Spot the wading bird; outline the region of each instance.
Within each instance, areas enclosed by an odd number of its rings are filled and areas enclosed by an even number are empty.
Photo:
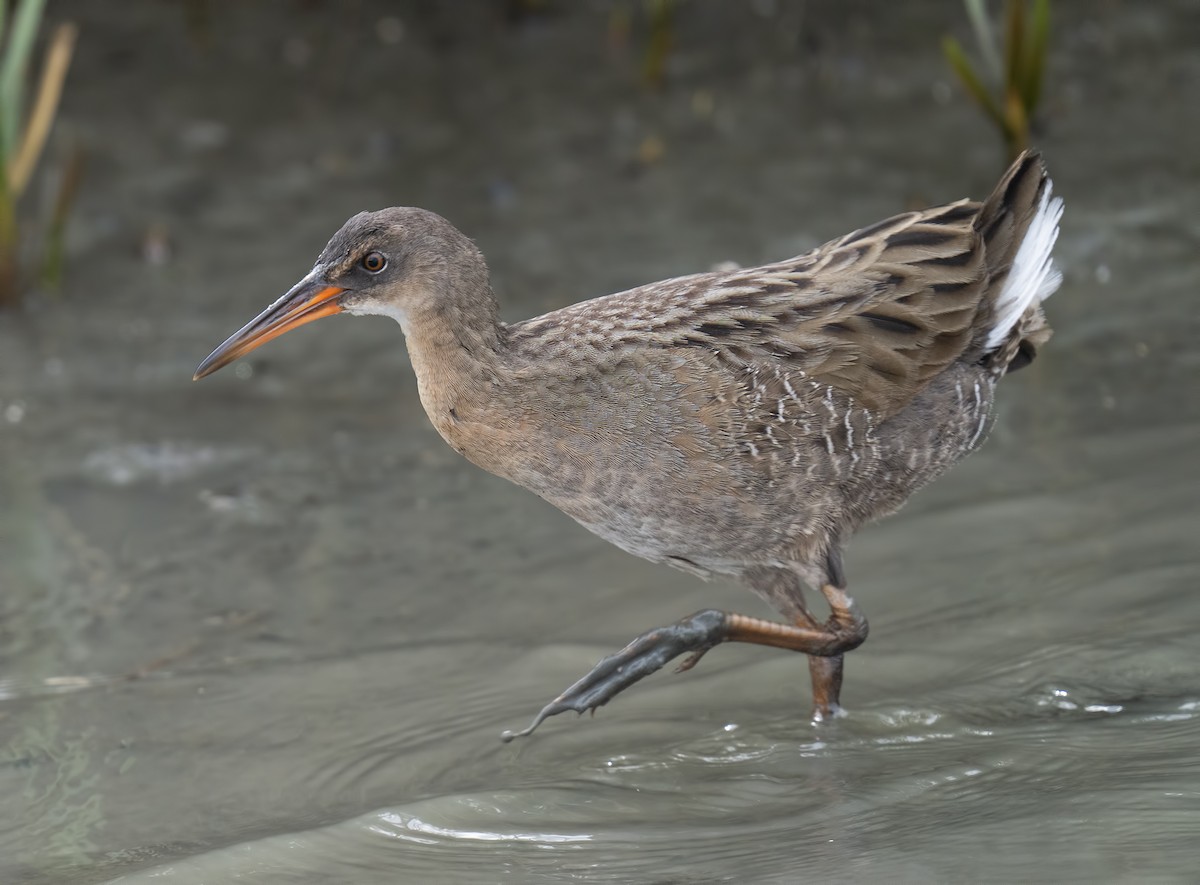
[[[594,709],[681,654],[687,670],[719,642],[749,642],[807,654],[817,720],[838,714],[844,655],[866,640],[867,620],[847,591],[841,552],[858,526],[899,509],[912,493],[975,449],[987,434],[996,382],[1029,362],[1051,334],[1040,305],[1062,282],[1051,258],[1062,210],[1036,152],[1016,160],[984,203],[966,201],[901,214],[836,239],[802,256],[754,268],[718,271],[671,279],[580,303],[511,325],[500,322],[485,260],[471,241],[440,216],[416,207],[356,214],[334,235],[304,279],[207,357],[194,374],[200,379],[286,331],[337,312],[386,315],[402,326],[425,412],[447,443],[478,466],[535,492],[593,532],[632,554],[706,578],[725,575],[739,580],[780,612],[782,623],[710,609],[640,635],[550,702],[520,735],[530,734],[548,715]],[[819,590],[831,609],[824,621],[809,611],[803,586]]]

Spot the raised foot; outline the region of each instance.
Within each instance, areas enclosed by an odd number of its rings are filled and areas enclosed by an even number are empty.
[[[692,655],[680,666],[680,670],[690,669],[708,650],[726,639],[726,613],[711,609],[698,612],[669,626],[653,629],[637,637],[620,651],[601,660],[583,677],[543,708],[528,727],[520,731],[504,731],[500,738],[506,742],[529,735],[548,717],[571,710],[581,713],[595,710],[638,681],[660,669],[671,660],[689,651]]]

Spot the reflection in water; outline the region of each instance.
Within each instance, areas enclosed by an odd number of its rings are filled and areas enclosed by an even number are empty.
[[[915,880],[932,875],[960,880],[978,878],[980,847],[1001,838],[1015,850],[988,862],[998,878],[1041,878],[1040,870],[1060,856],[1083,876],[1101,875],[1118,858],[1131,869],[1152,847],[1133,844],[1153,828],[1155,844],[1169,846],[1184,837],[1195,791],[1176,789],[1179,769],[1157,751],[1195,736],[1196,700],[1161,705],[1176,712],[1154,716],[1166,729],[1132,715],[1116,730],[1095,731],[1082,711],[1037,717],[1032,699],[1024,716],[965,710],[963,719],[986,718],[987,728],[904,709],[859,714],[859,723],[821,747],[798,748],[788,737],[795,727],[782,718],[762,729],[739,727],[740,741],[730,745],[725,727],[666,747],[650,743],[618,760],[553,751],[542,753],[543,779],[503,790],[441,795],[303,832],[265,838],[171,864],[173,873],[199,882],[229,874],[261,872],[285,877],[319,869],[322,881],[355,881],[330,858],[355,858],[356,868],[408,878],[461,875],[474,882],[511,874],[546,882],[568,873],[590,881],[660,881],[665,871],[676,871],[679,881],[787,881],[801,871],[819,881],[857,881],[864,877]],[[1144,756],[1120,774],[1107,767],[1098,779],[1096,768],[1129,743],[1128,727],[1136,728]],[[641,728],[635,721],[603,735],[608,742]],[[1078,854],[1070,846],[1107,841],[1109,849]]]
[[[373,832],[430,845],[438,844],[440,840],[462,840],[492,842],[523,842],[547,845],[590,841],[593,837],[586,834],[571,834],[492,832],[456,829],[437,825],[395,812],[385,812],[379,815],[380,825],[371,828]]]

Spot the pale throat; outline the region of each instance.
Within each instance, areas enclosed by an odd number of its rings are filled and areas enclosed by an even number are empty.
[[[498,351],[499,339],[494,317],[489,328],[479,329],[458,311],[409,311],[394,301],[378,299],[364,301],[346,308],[350,315],[373,315],[389,317],[400,325],[417,382],[421,401],[432,422],[446,436],[453,423],[482,419],[488,408],[501,369]]]
[[[357,316],[377,315],[389,317],[397,321],[406,337],[410,335],[408,312],[394,302],[374,299],[369,299],[346,307],[345,312],[350,315]]]

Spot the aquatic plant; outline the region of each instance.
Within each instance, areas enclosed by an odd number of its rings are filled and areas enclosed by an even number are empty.
[[[0,55],[0,307],[14,306],[21,300],[20,255],[21,234],[17,207],[43,152],[57,114],[62,88],[71,61],[77,30],[73,24],[61,24],[51,35],[29,113],[23,116],[28,81],[28,72],[36,38],[42,23],[45,0],[17,0],[11,11],[11,27],[9,20],[9,3],[0,2],[0,40],[4,40]],[[47,232],[47,275],[55,278],[61,269],[62,239],[67,215],[78,180],[82,157],[76,152],[75,159],[68,161],[51,223]]]
[[[626,49],[635,30],[642,31],[641,19],[645,19],[645,45],[641,55],[641,79],[644,86],[652,90],[662,89],[666,76],[666,67],[674,41],[675,5],[676,0],[641,0],[641,4],[625,3],[614,3],[610,11],[608,26],[608,39],[610,46],[622,50]],[[634,14],[640,6],[641,15]]]
[[[664,82],[666,63],[672,47],[674,28],[674,0],[646,0],[646,7],[650,22],[650,34],[643,62],[643,80],[648,87],[656,89],[661,88]]]
[[[1031,123],[1040,97],[1048,38],[1050,0],[1007,0],[1005,12],[1005,35],[1003,48],[999,46],[986,9],[986,0],[963,0],[989,78],[996,85],[990,90],[956,39],[947,35],[943,40],[943,52],[948,62],[973,100],[996,126],[1003,137],[1010,160],[1015,158],[1028,146]]]

